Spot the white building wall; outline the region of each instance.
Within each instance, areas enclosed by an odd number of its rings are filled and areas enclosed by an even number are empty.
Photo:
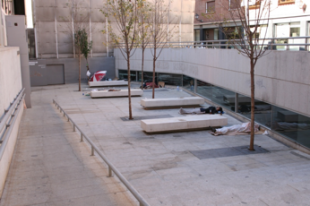
[[[256,87],[255,98],[262,101],[293,111],[310,117],[310,53],[306,52],[292,51],[270,51],[258,61],[255,71],[255,81]],[[156,72],[184,74],[192,77],[244,95],[250,96],[250,65],[249,60],[240,54],[236,50],[218,49],[170,49],[164,49],[159,59],[156,64]],[[139,48],[135,53],[131,60],[131,70],[141,70],[141,51]],[[116,62],[116,70],[121,69],[127,69],[126,62],[118,50],[114,51]],[[145,54],[145,71],[152,71],[152,56],[148,49]]]
[[[0,103],[0,116],[2,115],[5,109],[7,109],[10,104],[14,99],[18,93],[22,88],[21,72],[20,61],[19,48],[13,47],[3,47],[5,48],[0,48],[0,96],[1,94]]]
[[[268,38],[276,37],[275,32],[276,32],[274,26],[276,24],[296,23],[300,23],[300,35],[298,36],[309,36],[309,34],[307,30],[308,25],[307,27],[308,22],[310,22],[310,0],[295,0],[295,2],[296,3],[283,5],[279,4],[279,0],[271,0],[271,3],[269,27],[267,35]],[[250,13],[250,19],[254,21],[251,22],[254,23],[255,17],[257,13],[258,10],[251,9],[249,13]],[[301,40],[301,42],[296,42],[298,40],[295,40],[295,44],[296,43],[304,43],[304,40]],[[267,21],[262,21],[262,25],[263,24],[267,23]],[[303,9],[303,5],[306,5],[306,9]],[[264,16],[264,18],[266,17],[268,16]]]
[[[8,108],[11,103],[22,88],[21,71],[19,51],[19,48],[13,47],[2,47],[0,50],[0,96],[1,94],[0,103],[0,117],[4,112],[4,110]],[[18,113],[14,124],[10,126],[11,132],[7,139],[6,144],[0,144],[0,148],[4,151],[2,156],[0,154],[0,199],[2,194],[9,169],[15,146],[18,133],[19,126],[23,112],[23,106],[21,106]]]

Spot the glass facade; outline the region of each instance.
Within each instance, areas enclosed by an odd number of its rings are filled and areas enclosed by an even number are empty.
[[[176,74],[160,73],[158,73],[158,81],[162,81],[165,82],[165,85],[182,86],[182,75]]]
[[[183,87],[193,92],[194,90],[194,83],[195,79],[191,77],[184,75],[183,76]]]
[[[310,147],[310,118],[293,112],[288,110],[274,106],[272,106],[271,117],[271,129],[287,137],[292,140],[301,144],[307,147]]]
[[[310,118],[285,109],[257,100],[255,100],[255,107],[254,111],[255,115],[255,121],[260,124],[267,127],[280,134],[306,147],[310,148]],[[235,111],[235,103],[236,93],[213,85],[208,83],[197,80],[197,93],[205,97],[227,109]],[[251,97],[238,94],[238,101],[237,112],[242,115],[250,119],[251,117]]]
[[[310,118],[303,115],[257,100],[255,100],[255,121],[260,124],[269,128],[273,131],[278,133],[306,147],[310,148]],[[240,94],[236,95],[236,93],[229,90],[218,87],[209,83],[197,80],[197,94],[198,94],[206,98],[228,110],[235,111],[241,115],[249,119],[251,118],[251,98]],[[189,76],[176,74],[160,73],[156,73],[156,80],[165,82],[166,85],[182,86],[186,89],[194,92],[195,85],[195,79]],[[141,82],[141,72],[131,71],[131,80],[136,82],[136,78]],[[128,79],[127,70],[119,70],[119,75],[120,79]],[[152,82],[152,72],[144,72],[144,77],[145,81]],[[237,105],[235,105],[236,101],[236,97],[238,98]],[[138,77],[135,75],[138,74]]]
[[[128,80],[128,71],[126,70],[119,70],[119,79],[122,80]],[[130,71],[130,80],[132,81],[136,81],[136,73],[138,72],[134,71]]]
[[[151,72],[143,72],[143,78],[144,82],[152,82],[153,80],[153,73]],[[141,82],[142,80],[142,72],[139,71],[138,74],[138,81]],[[157,73],[155,73],[155,82],[157,85]]]
[[[230,109],[235,106],[235,93],[231,91],[221,88],[205,82],[198,80],[197,81],[197,93],[205,97],[218,104],[227,109]]]
[[[255,121],[269,128],[271,128],[271,113],[272,105],[269,104],[261,101],[255,100],[255,107],[254,111],[255,117]],[[241,95],[239,93],[238,98],[238,113],[250,119],[251,117],[251,98],[247,96]]]

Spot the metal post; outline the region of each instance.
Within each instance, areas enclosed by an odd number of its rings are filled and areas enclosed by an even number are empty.
[[[197,93],[197,79],[194,79],[194,92]]]
[[[112,169],[109,165],[108,167],[108,171],[109,169],[108,174],[109,172],[108,176],[111,177],[112,177]]]
[[[286,50],[288,51],[289,49],[289,44],[288,43],[286,44],[287,46]]]
[[[81,137],[80,142],[83,142],[83,134],[81,132]]]
[[[95,147],[91,146],[91,156],[94,156],[94,148]]]
[[[235,112],[238,113],[238,109],[239,101],[238,102],[239,98],[238,100],[239,94],[237,93],[235,93]]]

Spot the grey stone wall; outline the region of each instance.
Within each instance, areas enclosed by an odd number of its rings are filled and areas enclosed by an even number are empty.
[[[47,78],[50,78],[50,75],[60,75],[52,71],[48,71],[50,65],[62,65],[64,71],[63,76],[64,74],[64,83],[77,83],[78,81],[79,67],[77,58],[65,58],[61,59],[39,59],[30,61],[31,86],[45,86],[50,84]],[[101,70],[107,70],[107,78],[115,78],[115,57],[94,57],[89,59],[89,65],[91,73]],[[81,73],[82,81],[87,82],[86,69],[86,62],[84,58],[82,58]],[[56,80],[59,77],[55,77]]]
[[[33,8],[35,28],[37,58],[66,58],[73,57],[74,51],[72,41],[73,34],[72,32],[75,24],[72,24],[72,5],[78,4],[79,13],[88,17],[82,19],[80,24],[88,31],[90,40],[93,41],[93,47],[91,53],[91,57],[100,56],[107,56],[107,50],[110,51],[112,49],[109,45],[107,35],[103,34],[102,30],[106,28],[106,24],[107,20],[99,9],[103,9],[103,7],[105,0],[33,0]],[[171,41],[193,41],[193,28],[195,4],[195,0],[164,0],[170,8],[170,20],[171,24],[169,34],[172,38]]]

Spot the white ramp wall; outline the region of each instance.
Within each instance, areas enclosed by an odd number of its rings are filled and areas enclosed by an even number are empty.
[[[257,64],[255,71],[255,83],[256,87],[255,98],[262,101],[293,111],[310,117],[310,53],[303,51],[268,51],[265,56],[261,58]],[[241,55],[236,50],[224,49],[193,49],[188,48],[176,49],[168,48],[163,50],[162,54],[156,63],[156,72],[183,74],[244,95],[250,96],[250,68],[249,59]],[[131,60],[131,70],[141,71],[141,50],[138,48]],[[116,69],[127,69],[126,62],[123,58],[120,52],[116,49],[114,53],[116,60]],[[149,50],[145,52],[145,71],[152,71],[152,57]]]
[[[20,63],[19,48],[15,47],[2,47],[4,48],[0,48],[0,96],[1,94],[0,103],[0,116],[3,114],[4,110],[8,108],[10,104],[11,103],[22,88],[21,73]]]
[[[19,51],[19,48],[11,47],[4,47],[0,49],[0,118],[3,114],[5,109],[7,109],[16,96],[22,88],[21,71]],[[2,145],[0,142],[0,200],[3,191],[7,175],[9,169],[15,146],[18,133],[19,126],[21,119],[23,111],[23,107],[22,105],[18,111],[17,109],[15,120],[11,126],[9,127],[11,131],[6,133],[10,136],[4,137]],[[2,128],[0,128],[0,135],[3,133]]]

